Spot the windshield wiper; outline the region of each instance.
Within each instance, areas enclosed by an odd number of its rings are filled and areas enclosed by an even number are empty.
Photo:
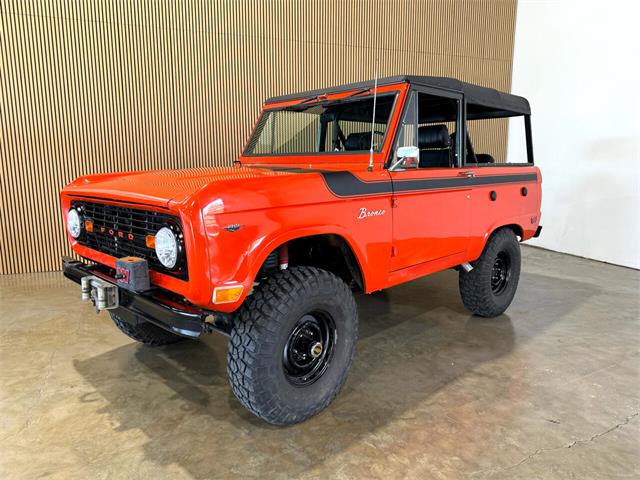
[[[350,95],[343,98],[349,98],[367,93],[371,91],[371,88],[366,88],[368,89],[365,89],[357,91]]]
[[[301,105],[315,101],[328,100],[328,94],[320,94],[306,99],[295,105]],[[352,94],[335,101],[338,102],[345,99],[349,98],[367,93],[371,91],[371,88],[368,88],[357,91]]]
[[[301,105],[314,101],[326,100],[328,99],[327,94],[320,94],[306,99],[295,105]]]

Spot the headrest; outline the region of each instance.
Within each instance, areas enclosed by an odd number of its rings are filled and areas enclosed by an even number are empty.
[[[344,143],[345,150],[354,151],[358,151],[369,150],[371,143],[371,132],[362,132],[358,133],[352,133],[347,136]]]
[[[444,125],[431,125],[427,126],[423,126],[418,128],[418,149],[435,148],[448,148],[451,146],[448,128]]]

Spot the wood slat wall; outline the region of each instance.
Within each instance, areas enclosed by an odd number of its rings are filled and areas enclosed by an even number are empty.
[[[3,0],[0,4],[0,144],[1,166],[0,228],[0,270],[1,274],[59,270],[61,255],[69,252],[58,202],[59,189],[78,175],[110,171],[225,165],[236,158],[254,123],[264,97],[366,79],[373,77],[374,45],[378,45],[380,76],[404,73],[451,76],[504,90],[510,90],[516,0],[460,0],[264,1],[36,0],[31,1]],[[486,141],[505,146],[506,126],[483,132]]]

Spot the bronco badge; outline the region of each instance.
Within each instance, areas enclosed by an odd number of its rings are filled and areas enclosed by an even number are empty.
[[[360,210],[359,214],[356,219],[361,219],[369,217],[378,216],[384,215],[387,211],[383,209],[377,210],[368,210],[367,208],[363,207]]]

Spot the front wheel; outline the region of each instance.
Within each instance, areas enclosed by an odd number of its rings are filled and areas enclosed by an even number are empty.
[[[263,420],[276,425],[289,425],[308,419],[328,406],[342,387],[354,356],[358,328],[357,309],[354,297],[347,285],[332,273],[312,267],[293,267],[276,274],[257,287],[241,308],[235,319],[229,345],[227,371],[234,394],[245,407]]]
[[[476,315],[484,317],[495,317],[503,313],[510,305],[514,297],[520,276],[521,260],[520,247],[516,236],[512,230],[505,228],[495,232],[489,239],[479,259],[472,263],[473,269],[469,272],[461,270],[459,276],[459,286],[462,299],[466,308]]]

